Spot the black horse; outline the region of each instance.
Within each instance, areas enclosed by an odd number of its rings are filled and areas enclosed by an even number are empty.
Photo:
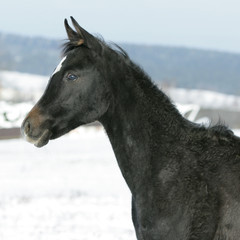
[[[132,193],[132,216],[138,240],[235,240],[240,239],[240,139],[233,134],[227,127],[219,125],[208,128],[194,124],[183,118],[167,96],[156,87],[142,70],[130,60],[127,54],[120,48],[112,48],[101,40],[91,35],[85,30],[72,18],[75,31],[71,28],[65,19],[65,26],[69,40],[64,46],[64,57],[54,72],[42,97],[27,116],[22,125],[22,131],[26,139],[38,147],[44,146],[51,139],[57,138],[77,127],[98,120],[104,127],[110,140],[121,171]]]

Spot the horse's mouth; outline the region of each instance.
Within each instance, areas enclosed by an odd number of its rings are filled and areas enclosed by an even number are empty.
[[[24,121],[21,127],[22,136],[23,136],[25,140],[39,148],[44,146],[48,144],[49,140],[52,140],[58,138],[72,130],[74,128],[78,127],[78,126],[83,124],[84,123],[74,121],[68,122],[69,124],[64,123],[60,124],[57,125],[52,122],[46,120],[42,122],[33,121],[32,119],[28,117]],[[38,126],[36,128],[36,125],[40,125]],[[37,122],[38,124],[35,123]]]
[[[24,134],[25,139],[29,142],[33,144],[35,144],[33,145],[39,148],[45,146],[49,141],[52,135],[51,131],[47,129],[45,130],[44,130],[42,134],[38,137],[31,137],[26,134]]]

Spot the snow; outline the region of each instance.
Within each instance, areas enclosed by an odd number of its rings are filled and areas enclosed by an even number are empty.
[[[131,219],[131,196],[121,174],[108,139],[102,128],[82,127],[69,134],[51,142],[46,146],[39,149],[21,139],[0,141],[0,240],[87,240],[99,239],[110,240],[131,240],[136,239]],[[183,115],[187,113],[190,120],[194,121],[198,112],[201,107],[220,108],[226,108],[240,111],[240,98],[207,91],[179,89],[170,89],[168,93],[173,100],[178,103],[177,107]],[[41,76],[11,72],[0,72],[2,92],[1,97],[6,100],[10,100],[19,91],[25,95],[33,94],[35,102],[43,92],[49,78]],[[13,104],[0,101],[0,128],[19,127],[24,117],[33,106],[32,102]],[[198,120],[208,124],[208,118]],[[240,130],[234,130],[236,134],[240,137]]]
[[[5,128],[20,127],[24,118],[31,109],[33,106],[34,105],[30,102],[26,102],[14,104],[12,104],[2,101],[0,101],[0,128]]]
[[[71,133],[51,142],[46,146],[39,149],[21,139],[0,141],[0,150],[1,154],[0,163],[0,240],[6,240],[89,240],[95,239],[104,240],[131,240],[136,239],[131,218],[131,196],[120,172],[108,139],[102,128],[81,127]],[[240,135],[240,129],[235,131]]]
[[[240,129],[233,129],[234,134],[240,137]]]
[[[27,73],[23,73],[12,71],[0,71],[1,83],[1,87],[4,88],[10,88],[14,89],[28,93],[30,91],[38,91],[44,89],[48,81],[49,77],[45,76],[31,74]]]
[[[21,139],[0,141],[0,150],[1,154],[0,167],[0,240],[7,240],[17,239],[22,240],[59,240],[102,239],[106,240],[110,239],[125,240],[136,239],[131,220],[131,196],[120,172],[111,147],[106,135],[102,129],[97,130],[91,127],[81,127],[71,134],[50,142],[46,147],[39,149]]]
[[[167,93],[173,101],[178,103],[190,105],[189,104],[199,105],[197,106],[201,107],[215,109],[229,109],[233,110],[240,111],[240,97],[238,96],[232,95],[228,95],[221,93],[211,91],[195,89],[194,89],[171,88],[167,90]]]
[[[0,71],[0,85],[1,89],[0,96],[2,100],[9,101],[18,101],[22,100],[27,101],[32,100],[35,102],[39,99],[43,92],[48,82],[49,78],[49,77],[45,76],[23,73],[7,71]]]

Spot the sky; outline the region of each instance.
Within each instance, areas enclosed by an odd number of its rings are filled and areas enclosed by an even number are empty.
[[[55,39],[66,39],[65,31],[63,24],[64,19],[73,16],[79,23],[83,27],[91,33],[100,34],[106,40],[121,43],[155,44],[159,45],[191,47],[240,53],[240,0],[121,0],[117,1],[109,0],[67,0],[63,1],[57,0],[43,0],[39,1],[25,0],[6,0],[1,4],[0,13],[0,32],[9,33],[15,33],[30,36],[38,36]]]

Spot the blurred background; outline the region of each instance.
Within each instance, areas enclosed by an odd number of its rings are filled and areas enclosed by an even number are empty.
[[[130,194],[122,177],[108,140],[101,126],[94,124],[90,126],[78,128],[60,139],[51,142],[41,150],[23,141],[20,136],[20,125],[26,114],[41,96],[52,72],[61,59],[61,46],[66,39],[63,20],[72,16],[87,30],[97,36],[101,35],[108,42],[115,42],[125,49],[131,58],[143,68],[160,88],[169,95],[183,115],[192,121],[208,125],[212,123],[222,122],[232,128],[236,134],[240,135],[240,35],[239,29],[240,15],[240,2],[236,0],[181,0],[138,0],[126,1],[94,0],[84,1],[70,0],[63,2],[54,0],[49,1],[11,0],[2,2],[0,10],[0,240],[17,239],[57,239],[136,239],[130,217]]]

